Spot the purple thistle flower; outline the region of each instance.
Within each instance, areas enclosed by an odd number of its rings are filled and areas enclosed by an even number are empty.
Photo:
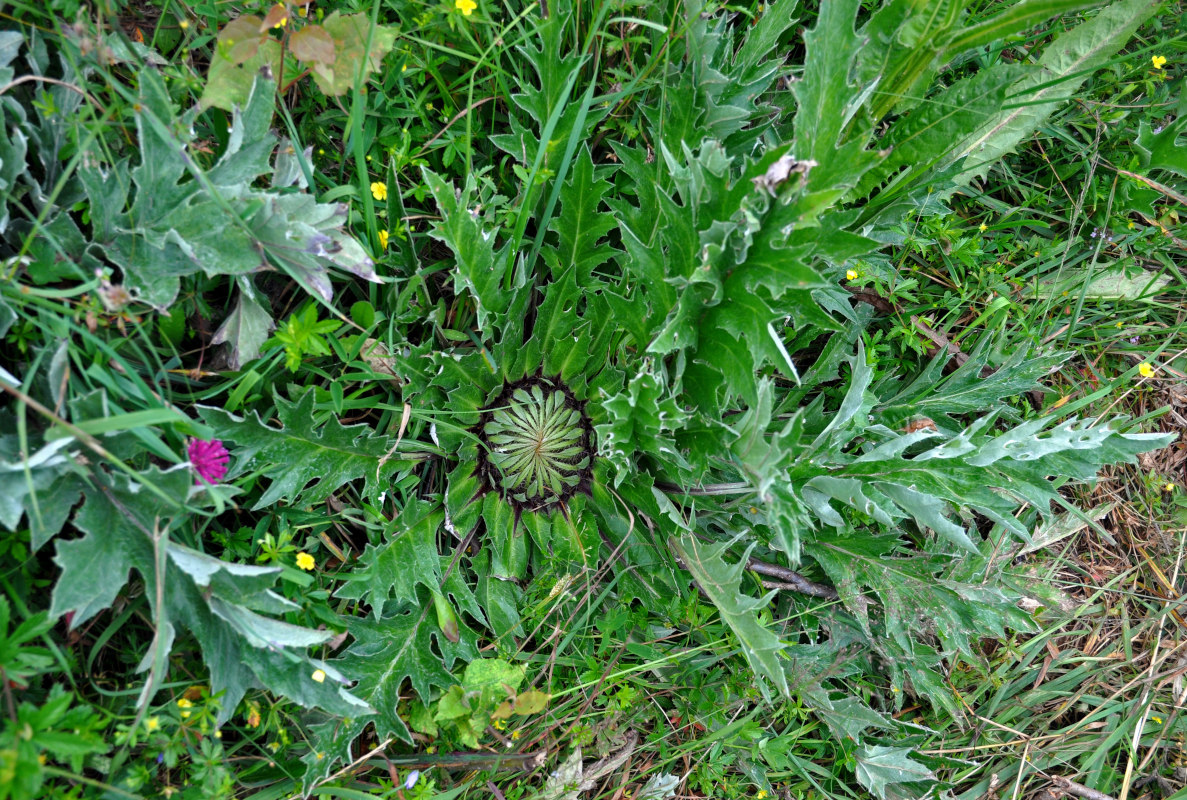
[[[189,459],[194,470],[198,474],[194,482],[199,485],[204,482],[208,484],[215,484],[221,481],[227,472],[227,466],[229,459],[229,453],[220,440],[203,441],[191,438],[188,448]]]

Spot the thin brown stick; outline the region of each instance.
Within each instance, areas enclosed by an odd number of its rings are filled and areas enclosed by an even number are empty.
[[[833,587],[811,581],[793,570],[777,565],[764,562],[752,558],[748,560],[747,569],[758,574],[777,579],[776,581],[762,581],[764,588],[785,589],[828,600],[839,600],[839,594]]]
[[[1056,787],[1068,794],[1088,800],[1116,800],[1111,796],[1065,778],[1056,776],[1051,779]]]

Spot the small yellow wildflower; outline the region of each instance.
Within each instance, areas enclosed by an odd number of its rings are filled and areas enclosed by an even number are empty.
[[[370,186],[371,192],[375,200],[380,201],[385,201],[387,197],[387,188],[385,183],[379,182],[372,182]]]
[[[217,739],[221,739],[222,738],[222,734],[221,730],[215,730],[212,735],[213,737]]]
[[[381,230],[378,232],[378,236],[381,248],[385,250],[388,248],[390,233],[386,230]]]
[[[493,726],[495,729],[500,731],[505,730],[506,726],[506,721],[502,719],[498,719],[493,721]]]
[[[285,27],[287,24],[287,16],[281,18],[277,23],[273,25],[273,29],[279,29]]]
[[[1115,327],[1119,329],[1123,327],[1123,323],[1122,321],[1118,321],[1115,326]]]
[[[986,223],[982,222],[979,226],[979,231],[983,233],[983,232],[987,231],[988,227]]]
[[[313,672],[311,676],[313,681],[319,683],[325,682],[326,674],[322,669],[318,669]]]
[[[1163,721],[1162,718],[1155,716],[1151,716],[1150,719],[1157,724],[1162,724]]]
[[[313,570],[316,564],[314,557],[306,552],[299,552],[296,557],[296,565],[301,569],[307,571]]]
[[[408,69],[408,64],[404,63],[401,68],[401,72],[406,72]]]
[[[477,7],[475,0],[455,0],[455,8],[461,12],[463,16],[470,16]]]
[[[1173,493],[1176,488],[1174,482],[1167,482],[1163,488],[1165,492],[1169,493]],[[1160,722],[1162,720],[1157,720]]]
[[[858,273],[855,269],[850,269],[846,271],[846,279],[851,281],[858,279]]]
[[[188,29],[190,24],[188,20],[184,19],[179,22],[179,26],[183,31]]]
[[[756,794],[757,800],[764,800],[768,794],[766,790],[760,789]]]
[[[191,701],[185,697],[181,697],[177,702],[177,707],[184,709],[191,708],[193,705],[192,701]]]
[[[516,730],[511,733],[510,739],[515,740],[519,740],[521,736],[521,730]]]
[[[1166,57],[1160,55],[1152,56],[1152,62],[1154,69],[1161,70],[1167,62]]]
[[[319,148],[318,150],[318,154],[321,155],[325,155],[325,151],[323,148]]]
[[[1139,374],[1144,378],[1150,378],[1154,376],[1155,372],[1154,367],[1148,362],[1141,362],[1138,367]]]
[[[1128,222],[1127,228],[1132,230],[1136,227],[1136,223],[1132,220]]]
[[[159,718],[155,716],[151,717],[147,717],[144,721],[145,727],[148,732],[152,732],[159,729]]]

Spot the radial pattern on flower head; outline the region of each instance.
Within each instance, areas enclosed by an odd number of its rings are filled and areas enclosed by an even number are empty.
[[[544,510],[563,503],[576,494],[587,490],[593,463],[592,428],[582,403],[558,380],[535,377],[505,386],[484,412],[476,432],[483,444],[479,457],[479,470],[488,490],[496,491],[519,510]]]

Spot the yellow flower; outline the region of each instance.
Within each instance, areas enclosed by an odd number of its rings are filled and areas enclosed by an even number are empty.
[[[475,0],[455,0],[455,8],[462,12],[463,16],[470,16],[477,7]]]
[[[193,705],[192,701],[182,696],[177,702],[177,706],[182,709],[191,708]]]
[[[388,246],[390,234],[387,230],[379,230],[378,235],[379,241],[382,249],[386,250]]]
[[[150,733],[159,729],[159,718],[155,716],[151,717],[147,717],[144,721],[146,730]]]
[[[984,222],[979,225],[979,232],[983,232],[987,231],[988,227]]]
[[[316,564],[314,557],[306,552],[299,552],[296,557],[296,563],[299,568],[306,571],[313,570]]]
[[[851,281],[858,279],[858,273],[855,269],[850,269],[846,271],[846,279]]]
[[[1133,229],[1136,227],[1136,223],[1132,220],[1128,222],[1127,228],[1129,229]]]
[[[313,672],[311,676],[313,681],[320,683],[325,682],[326,674],[322,669],[318,669]]]
[[[1138,367],[1139,374],[1144,378],[1150,378],[1154,376],[1155,372],[1154,367],[1148,362],[1141,362]]]
[[[766,790],[760,790],[756,794],[757,800],[764,800],[768,794]]]
[[[1160,71],[1167,62],[1166,57],[1160,55],[1152,56],[1152,63],[1154,68]]]
[[[179,22],[179,27],[183,30],[188,29],[189,25],[189,20],[184,19]]]
[[[1167,482],[1163,488],[1165,492],[1170,493],[1174,492],[1175,488],[1175,484],[1172,482]],[[1162,721],[1158,720],[1160,722]]]
[[[1151,716],[1150,719],[1157,724],[1162,724],[1163,720],[1159,717],[1155,716]]]
[[[516,730],[511,733],[511,740],[519,740],[521,736],[521,730]]]
[[[493,725],[495,729],[501,731],[506,728],[506,721],[502,719],[494,720]]]
[[[372,182],[370,186],[371,192],[375,200],[380,201],[385,201],[387,197],[387,188],[385,183],[379,182]]]

